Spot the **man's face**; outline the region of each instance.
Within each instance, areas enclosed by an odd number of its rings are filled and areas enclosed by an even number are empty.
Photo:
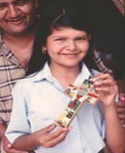
[[[0,0],[0,28],[2,31],[12,35],[20,35],[26,33],[31,27],[34,24],[36,16],[35,13],[36,7],[38,7],[38,5],[37,0]]]

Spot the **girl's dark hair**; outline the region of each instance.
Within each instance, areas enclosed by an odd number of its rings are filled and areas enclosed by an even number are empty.
[[[86,57],[84,58],[84,62],[86,63],[88,67],[90,67],[94,64],[93,59],[93,32],[91,28],[92,27],[90,21],[89,10],[87,6],[85,4],[84,6],[81,15],[81,11],[76,6],[61,4],[54,4],[45,9],[41,14],[41,18],[38,23],[37,28],[36,38],[35,41],[33,54],[30,61],[29,66],[28,74],[32,73],[41,69],[45,62],[49,60],[49,56],[47,54],[43,54],[41,49],[43,45],[47,44],[46,43],[47,37],[51,34],[53,29],[58,29],[62,27],[70,27],[77,30],[83,30],[87,32],[87,33],[91,35],[90,44],[89,50]]]

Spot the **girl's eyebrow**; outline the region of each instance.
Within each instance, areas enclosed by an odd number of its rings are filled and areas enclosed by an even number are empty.
[[[80,35],[73,37],[76,38],[80,38],[84,37],[85,38],[89,36],[86,34],[82,34],[84,35]],[[67,38],[67,36],[63,35],[55,35],[51,37],[55,38],[59,38],[62,37]]]

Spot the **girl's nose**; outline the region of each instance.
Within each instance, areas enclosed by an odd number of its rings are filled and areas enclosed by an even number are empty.
[[[68,44],[67,45],[69,50],[74,51],[76,49],[76,45],[74,41],[68,41]]]

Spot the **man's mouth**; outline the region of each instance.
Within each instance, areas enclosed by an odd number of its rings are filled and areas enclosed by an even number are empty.
[[[18,23],[23,22],[21,21],[27,17],[17,17],[19,18],[15,18],[6,20],[6,22],[14,23]]]

